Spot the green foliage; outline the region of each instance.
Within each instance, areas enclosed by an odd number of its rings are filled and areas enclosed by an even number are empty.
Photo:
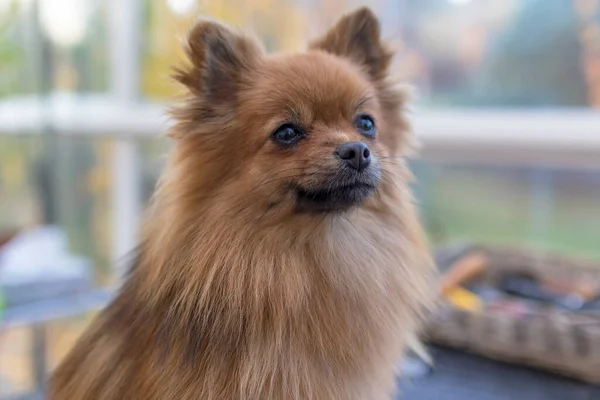
[[[23,63],[24,59],[23,48],[17,42],[14,37],[14,29],[18,20],[18,12],[17,5],[14,1],[8,8],[0,14],[0,98],[9,95],[19,93],[19,88],[14,80],[15,73]]]

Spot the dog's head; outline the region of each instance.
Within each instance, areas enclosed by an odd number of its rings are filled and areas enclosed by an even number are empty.
[[[388,69],[393,54],[381,41],[379,23],[371,11],[363,8],[342,18],[327,34],[311,43],[308,50],[302,53],[266,55],[256,40],[211,21],[201,21],[190,32],[186,45],[190,63],[177,71],[176,77],[189,91],[188,100],[174,113],[177,123],[171,135],[177,139],[183,159],[188,159],[186,174],[189,192],[220,195],[219,200],[232,199],[250,204],[268,212],[319,213],[340,212],[365,203],[384,183],[386,170],[397,162],[394,158],[402,149],[406,127],[401,114],[403,95],[388,83]]]

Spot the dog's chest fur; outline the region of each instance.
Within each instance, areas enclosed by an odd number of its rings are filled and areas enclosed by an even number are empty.
[[[211,239],[222,244],[188,265],[195,270],[192,280],[184,268],[164,272],[156,282],[151,301],[146,298],[147,288],[137,286],[147,282],[143,265],[137,266],[122,293],[96,322],[55,377],[55,399],[62,399],[59,393],[71,387],[70,394],[81,390],[86,399],[116,400],[125,398],[162,399],[378,399],[389,398],[394,386],[393,364],[399,360],[404,344],[404,335],[414,330],[426,295],[429,271],[427,255],[422,250],[419,240],[403,221],[393,217],[368,224],[363,219],[378,218],[377,213],[359,212],[351,216],[336,218],[315,228],[310,238],[290,238],[285,252],[273,249],[268,236],[244,241],[213,234]],[[68,382],[75,378],[104,389]],[[69,364],[78,365],[78,371],[68,370]],[[180,254],[179,260],[190,259],[191,255]],[[368,228],[356,231],[357,223]],[[96,371],[92,377],[84,371]]]

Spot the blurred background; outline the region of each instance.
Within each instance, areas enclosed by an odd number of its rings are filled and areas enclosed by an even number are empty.
[[[196,17],[206,15],[257,31],[269,51],[303,50],[308,39],[320,33],[343,13],[359,5],[369,5],[381,16],[384,35],[399,47],[393,73],[415,88],[411,116],[421,147],[413,164],[418,180],[414,190],[432,246],[453,241],[524,245],[592,259],[600,259],[600,2],[591,0],[0,0],[0,243],[7,242],[0,256],[0,397],[22,395],[40,390],[46,371],[54,367],[108,296],[103,289],[118,283],[123,267],[122,259],[135,245],[138,218],[151,193],[170,143],[160,135],[170,126],[163,110],[180,90],[169,78],[170,68],[183,56],[178,44]]]

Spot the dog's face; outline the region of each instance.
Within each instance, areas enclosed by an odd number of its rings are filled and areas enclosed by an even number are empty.
[[[248,101],[243,100],[247,119],[256,119],[257,124],[250,129],[252,148],[257,150],[252,167],[256,169],[256,177],[270,177],[280,179],[264,189],[273,193],[272,201],[292,200],[297,211],[322,212],[341,210],[361,203],[376,190],[381,178],[379,158],[383,153],[378,137],[378,127],[381,115],[376,92],[364,73],[347,62],[322,52],[312,52],[305,54],[266,59],[262,71],[262,78],[246,93]],[[262,101],[251,101],[251,99],[265,99]]]
[[[213,22],[201,22],[190,32],[188,53],[192,64],[191,68],[179,71],[177,78],[190,89],[191,96],[187,106],[175,114],[179,121],[177,131],[180,138],[195,136],[186,146],[195,146],[198,158],[203,158],[214,185],[230,188],[266,210],[283,209],[298,213],[340,212],[363,203],[377,191],[388,166],[392,164],[390,156],[398,143],[398,132],[404,129],[399,112],[402,98],[387,86],[384,79],[392,55],[380,42],[379,23],[370,11],[362,9],[345,17],[321,39],[313,42],[307,52],[293,55],[265,55],[256,42]]]

